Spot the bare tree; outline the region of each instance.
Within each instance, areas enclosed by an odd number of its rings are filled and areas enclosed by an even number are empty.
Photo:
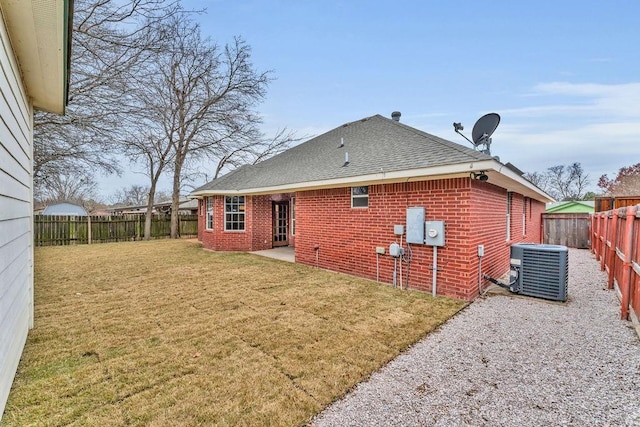
[[[161,29],[165,34],[164,39],[167,43],[156,55],[154,68],[155,74],[144,87],[148,95],[141,98],[145,101],[144,109],[149,112],[157,127],[162,129],[162,139],[172,147],[171,171],[173,175],[171,237],[178,237],[178,208],[182,179],[194,157],[223,158],[233,151],[235,146],[244,147],[243,153],[264,139],[258,128],[260,119],[253,109],[264,96],[268,84],[271,79],[270,73],[256,71],[250,61],[250,48],[241,38],[235,38],[232,44],[221,47],[207,38],[202,37],[199,26],[187,16],[177,14]]]
[[[271,138],[266,138],[262,136],[256,139],[244,140],[245,139],[234,140],[224,145],[225,152],[221,153],[216,152],[212,153],[214,157],[209,156],[216,166],[215,170],[211,179],[218,178],[222,172],[224,168],[229,167],[235,168],[247,164],[256,164],[287,149],[291,143],[297,142],[308,137],[298,137],[295,132],[289,130],[285,128],[277,131],[275,135]]]
[[[524,177],[539,188],[548,193],[548,174],[543,172],[525,172]]]
[[[138,206],[146,204],[149,191],[149,186],[133,184],[127,187],[123,187],[116,191],[111,197],[111,203],[124,206],[131,205],[136,205]]]
[[[72,35],[71,64],[68,106],[64,117],[43,112],[36,112],[34,119],[34,179],[36,186],[46,185],[46,181],[67,173],[80,174],[89,174],[98,169],[108,173],[118,172],[119,166],[112,156],[119,140],[126,134],[127,123],[134,117],[127,101],[127,81],[144,68],[152,49],[160,43],[161,34],[155,31],[159,23],[182,11],[178,0],[75,0]]]
[[[40,186],[34,196],[38,200],[42,202],[51,203],[59,202],[63,201],[75,203],[82,205],[91,200],[96,200],[97,185],[92,175],[84,174],[79,175],[71,174],[58,174],[47,180],[46,186]]]
[[[174,156],[173,147],[163,135],[158,135],[159,132],[153,132],[153,123],[142,122],[138,133],[134,133],[126,137],[123,141],[126,153],[132,161],[143,164],[145,174],[149,179],[149,184],[145,200],[147,207],[145,217],[145,226],[144,235],[146,240],[151,239],[151,226],[153,209],[158,183],[165,169],[171,162]]]
[[[575,162],[569,165],[558,165],[550,167],[544,172],[536,172],[524,174],[526,178],[557,200],[582,200],[586,193],[587,188],[590,182],[588,174],[585,172],[580,163]]]

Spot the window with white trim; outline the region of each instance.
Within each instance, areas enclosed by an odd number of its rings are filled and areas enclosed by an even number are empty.
[[[295,201],[296,201],[295,197],[292,197],[291,200],[291,235],[295,235],[296,216],[295,205]]]
[[[369,195],[368,194],[368,186],[361,186],[357,187],[351,187],[351,208],[367,208],[368,206]]]
[[[225,231],[245,231],[245,196],[225,196]]]
[[[507,199],[506,220],[506,239],[507,241],[511,240],[511,229],[510,225],[511,215],[512,193],[513,192],[507,192]]]
[[[213,228],[213,197],[207,197],[205,198],[206,206],[206,230],[212,230]]]

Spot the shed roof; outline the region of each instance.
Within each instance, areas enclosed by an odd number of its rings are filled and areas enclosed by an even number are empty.
[[[551,201],[550,197],[521,176],[517,170],[501,163],[489,155],[427,133],[399,122],[377,115],[345,124],[255,165],[245,165],[194,190],[191,196],[201,196],[215,194],[259,194],[356,185],[368,185],[374,183],[432,179],[459,176],[469,176],[473,172],[485,171],[494,183],[506,188],[546,202]]]
[[[558,202],[548,205],[545,212],[548,213],[587,213],[594,212],[595,206],[595,201],[564,201],[562,202]]]
[[[62,202],[47,206],[42,213],[42,215],[54,215],[77,216],[87,216],[87,212],[82,206],[71,203],[66,202]]]

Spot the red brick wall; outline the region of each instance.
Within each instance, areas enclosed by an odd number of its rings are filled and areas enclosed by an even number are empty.
[[[204,248],[215,250],[232,251],[253,251],[271,248],[271,201],[270,196],[245,196],[245,231],[224,231],[225,224],[224,207],[225,196],[214,196],[213,214],[214,218],[213,230],[205,230],[205,211],[201,208],[199,216],[199,239],[202,243]],[[199,203],[205,203],[204,199]]]
[[[365,209],[351,208],[350,188],[297,192],[296,261],[359,276],[376,279],[376,246],[383,246],[387,254],[379,256],[379,277],[382,282],[392,283],[394,260],[388,254],[389,243],[399,241],[393,233],[393,224],[406,224],[406,207],[417,206],[425,207],[426,220],[445,220],[445,246],[438,248],[437,294],[469,300],[478,295],[478,268],[477,245],[484,244],[486,256],[483,260],[483,270],[488,273],[508,271],[510,243],[519,242],[540,242],[541,213],[544,209],[543,203],[527,200],[526,232],[523,237],[522,209],[523,197],[515,192],[512,196],[511,227],[511,241],[506,240],[506,190],[493,185],[463,178],[394,184],[369,186],[369,207]],[[410,266],[409,287],[431,292],[433,253],[432,246],[411,245],[413,254]],[[403,282],[406,282],[407,264],[403,264]],[[316,259],[315,246],[319,246]]]
[[[477,295],[478,289],[478,268],[477,245],[485,245],[485,255],[482,260],[482,272],[498,279],[509,271],[510,251],[511,244],[524,242],[533,243],[541,243],[541,216],[545,209],[544,203],[523,196],[517,193],[511,193],[510,232],[510,237],[508,241],[506,228],[507,216],[507,193],[505,189],[493,185],[487,182],[473,181],[471,216],[474,218],[470,243],[472,253],[470,259],[475,276],[475,286],[471,286],[473,295]],[[489,284],[483,280],[482,285],[484,289]],[[523,223],[523,210],[525,215],[525,220]]]
[[[270,249],[272,246],[272,203],[271,196],[267,195],[263,195],[261,196],[252,196],[251,198],[253,203],[251,208],[252,216],[250,230],[248,227],[247,231],[251,233],[252,242],[251,243],[252,250],[257,250]]]
[[[245,231],[224,231],[224,206],[225,196],[214,196],[213,214],[214,218],[213,230],[205,230],[206,220],[205,199],[200,200],[200,205],[198,221],[198,239],[203,243],[203,247],[214,250],[225,251],[254,251],[272,248],[272,201],[285,201],[290,199],[289,194],[279,194],[277,195],[245,196]],[[290,237],[290,246],[294,244]]]
[[[507,191],[490,183],[461,178],[369,186],[369,208],[351,208],[350,187],[296,193],[296,228],[295,245],[297,262],[376,280],[376,246],[384,247],[386,253],[378,257],[380,282],[392,283],[394,259],[388,255],[389,244],[400,240],[393,233],[393,225],[398,224],[406,225],[406,207],[418,206],[425,207],[425,220],[443,220],[445,224],[445,246],[438,249],[437,293],[466,300],[472,299],[478,295],[478,266],[477,245],[484,244],[483,272],[498,278],[509,270],[509,247],[513,242],[541,242],[541,215],[545,207],[543,203],[512,193],[510,222],[511,226],[510,240],[506,240]],[[214,196],[214,231],[204,230],[205,212],[201,208],[199,220],[199,237],[205,248],[216,250],[230,250],[247,251],[272,248],[272,201],[289,200],[290,195],[246,196],[245,232],[224,232],[224,196]],[[423,245],[412,245],[412,258],[410,264],[403,263],[403,284],[406,285],[406,274],[409,267],[409,288],[432,292],[433,247]]]
[[[468,240],[470,229],[469,209],[470,193],[469,178],[453,179],[369,186],[369,207],[365,209],[351,208],[350,188],[301,192],[297,193],[297,214],[296,261],[312,265],[316,264],[315,244],[320,246],[317,263],[319,267],[376,279],[376,246],[384,247],[387,254],[379,256],[379,269],[380,281],[392,283],[394,260],[388,254],[389,244],[398,240],[393,233],[393,224],[406,224],[406,207],[417,206],[425,207],[426,220],[444,220],[446,229],[446,246],[438,249],[438,293],[468,299],[466,287],[461,281],[462,277],[467,283],[471,272],[463,260],[468,252]],[[431,292],[432,280],[432,246],[412,245],[413,255],[410,266],[409,287]],[[406,280],[406,265],[403,265],[403,284]]]

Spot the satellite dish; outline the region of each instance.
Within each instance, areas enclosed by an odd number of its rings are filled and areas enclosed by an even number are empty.
[[[496,113],[490,113],[485,115],[478,119],[473,128],[472,133],[472,137],[473,143],[476,147],[481,144],[490,145],[490,138],[497,128],[500,121],[500,116]]]

